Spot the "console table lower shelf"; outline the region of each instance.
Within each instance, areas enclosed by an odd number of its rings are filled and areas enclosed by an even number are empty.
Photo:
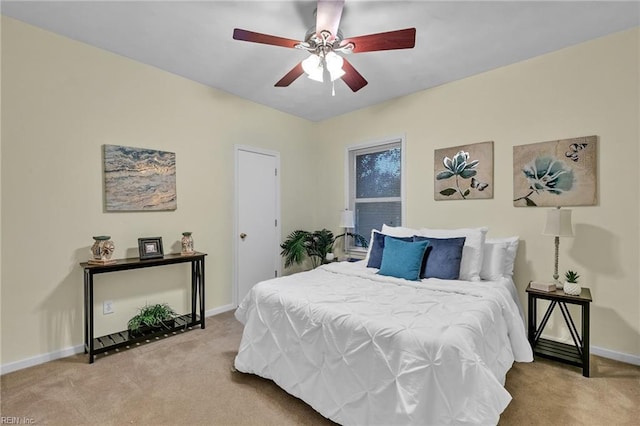
[[[137,343],[146,341],[164,336],[172,335],[186,331],[193,327],[201,324],[200,318],[196,314],[194,322],[191,314],[188,314],[175,317],[175,325],[170,328],[160,328],[144,332],[133,334],[126,330],[99,337],[93,339],[93,355],[108,352],[119,348],[132,346]],[[85,353],[89,353],[89,347],[85,344]]]

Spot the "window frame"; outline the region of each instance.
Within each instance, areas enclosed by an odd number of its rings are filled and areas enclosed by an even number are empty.
[[[360,202],[400,202],[401,206],[401,212],[400,217],[401,223],[397,226],[401,226],[405,223],[406,201],[406,159],[405,135],[390,137],[358,144],[350,145],[345,148],[345,208],[354,211],[356,201],[355,194],[356,178],[355,180],[356,165],[355,160],[358,155],[366,154],[384,151],[391,148],[399,147],[401,151],[400,162],[400,197],[365,198],[357,200]],[[345,251],[349,256],[364,257],[368,249],[354,246],[352,239],[345,239]]]

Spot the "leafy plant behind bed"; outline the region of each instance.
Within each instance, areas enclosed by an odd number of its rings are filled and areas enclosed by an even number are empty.
[[[311,261],[313,269],[317,267],[323,263],[328,253],[332,253],[335,242],[340,238],[347,236],[352,236],[359,245],[366,248],[368,245],[366,239],[362,236],[358,234],[348,232],[334,236],[332,232],[326,229],[312,232],[301,230],[293,231],[285,240],[281,245],[282,250],[281,254],[285,259],[285,267],[289,267],[294,264],[301,264],[307,255]]]

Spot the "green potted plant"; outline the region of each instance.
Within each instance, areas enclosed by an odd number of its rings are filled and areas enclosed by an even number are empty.
[[[581,292],[581,287],[578,283],[578,279],[581,277],[575,271],[569,270],[565,273],[565,282],[563,286],[564,293],[571,295],[579,295]]]
[[[358,234],[348,232],[334,236],[332,232],[326,229],[312,232],[301,230],[293,231],[285,240],[281,245],[282,250],[281,254],[285,259],[285,267],[289,267],[294,264],[300,264],[304,261],[305,257],[310,257],[313,269],[322,264],[327,258],[327,254],[333,253],[333,246],[338,239],[346,236],[350,236],[354,237],[357,243],[364,247],[368,246],[366,239]]]
[[[168,304],[164,303],[162,304],[146,305],[138,310],[138,313],[128,321],[128,329],[131,334],[141,334],[156,329],[171,329],[175,324],[175,318],[177,314]]]

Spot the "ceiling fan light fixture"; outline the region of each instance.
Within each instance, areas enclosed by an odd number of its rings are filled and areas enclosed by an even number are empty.
[[[237,40],[303,50],[311,54],[308,58],[298,63],[273,86],[278,87],[286,87],[304,74],[315,81],[322,82],[329,79],[333,84],[337,79],[341,79],[355,93],[368,84],[367,80],[357,71],[349,61],[343,59],[341,55],[356,53],[415,48],[416,28],[409,28],[359,36],[344,38],[340,30],[340,22],[342,17],[345,0],[316,0],[315,25],[307,31],[303,42],[287,38],[235,28],[233,34],[233,39]]]
[[[309,57],[302,61],[302,67],[304,71],[310,79],[320,82],[323,82],[323,71],[324,71],[321,59],[318,55],[312,53]]]
[[[342,68],[344,62],[342,57],[336,54],[336,53],[332,51],[327,54],[325,58],[327,70],[328,70],[330,75],[331,81],[335,81],[337,79],[342,77],[346,73]]]

